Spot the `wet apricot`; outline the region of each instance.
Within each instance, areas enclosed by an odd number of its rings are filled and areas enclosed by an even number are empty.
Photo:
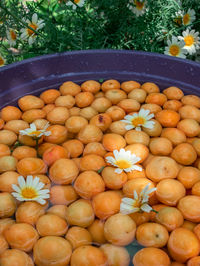
[[[33,266],[34,264],[32,259],[28,254],[21,250],[17,249],[7,249],[1,254],[0,261],[0,265],[5,266],[14,266],[12,265],[19,266],[25,265],[28,266]]]
[[[107,242],[106,238],[105,240],[104,231],[104,225],[105,221],[97,219],[95,219],[93,223],[88,227],[87,228],[87,229],[90,233],[92,237],[92,242],[95,244],[103,244]]]
[[[130,80],[129,81],[125,81],[121,83],[121,89],[128,93],[132,91],[133,90],[137,89],[141,87],[141,84],[139,82]]]
[[[72,246],[73,249],[75,249],[81,246],[90,245],[92,242],[92,237],[88,230],[84,228],[76,226],[72,226],[68,231],[65,236],[65,238],[69,241]]]
[[[54,89],[49,89],[47,90],[46,90],[40,94],[40,98],[44,101],[45,104],[49,104],[54,103],[56,99],[60,96],[60,92],[58,90]]]

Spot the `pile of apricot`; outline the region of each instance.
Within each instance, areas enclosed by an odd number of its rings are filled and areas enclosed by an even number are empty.
[[[88,80],[79,85],[71,81],[64,82],[58,89],[48,89],[37,96],[27,95],[20,98],[17,106],[7,106],[1,109],[0,116],[0,266],[7,266],[63,266],[67,265],[76,266],[128,266],[130,263],[135,266],[178,266],[182,265],[195,266],[200,265],[200,97],[193,95],[185,95],[181,89],[176,87],[169,87],[162,91],[155,83],[149,82],[141,84],[135,81],[127,81],[120,83],[116,80],[108,80],[101,83],[93,80]],[[18,185],[18,177],[37,176],[50,191],[50,197],[43,206],[34,201],[20,202],[12,196],[12,184]],[[140,193],[149,182],[151,187],[158,188],[150,195],[149,203],[156,212],[139,212],[126,215],[120,213],[120,204],[123,197],[133,198],[133,191]],[[117,173],[115,167],[107,163],[106,156],[113,156],[113,151],[123,148],[141,158],[139,164],[143,171],[136,171]],[[154,127],[150,129],[143,127],[141,131],[125,129],[126,123],[122,121],[127,114],[137,113],[142,108],[154,113]],[[31,123],[35,124],[38,130],[43,129],[48,122],[51,135],[40,137],[37,151],[36,140],[29,136],[19,134],[19,131],[29,128]],[[125,247],[136,240],[143,247],[135,254],[129,254]]]

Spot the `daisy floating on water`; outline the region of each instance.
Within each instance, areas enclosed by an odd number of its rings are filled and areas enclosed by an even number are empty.
[[[28,20],[26,22],[30,28],[25,28],[21,29],[22,34],[21,35],[22,40],[24,40],[28,39],[29,45],[33,44],[35,40],[36,36],[36,35],[35,31],[39,31],[38,30],[43,28],[44,26],[43,20],[39,19],[38,21],[38,17],[36,13],[34,13],[32,17],[32,21]],[[31,28],[33,29],[30,29]]]
[[[51,133],[50,131],[46,131],[46,130],[49,126],[49,123],[47,123],[43,129],[37,130],[36,126],[33,122],[31,125],[30,123],[30,128],[28,128],[24,130],[20,130],[19,133],[22,135],[26,135],[37,139],[44,135],[44,136],[48,136],[52,134]]]
[[[10,46],[15,46],[16,42],[17,36],[16,32],[12,29],[10,27],[10,29],[6,31],[7,39]]]
[[[166,47],[165,48],[164,54],[168,55],[182,58],[186,58],[187,49],[186,51],[185,47],[185,43],[183,40],[179,41],[177,37],[173,36],[172,35],[172,40],[167,40],[167,42],[168,46]]]
[[[78,5],[80,7],[84,6],[84,4],[85,0],[73,0],[71,1],[69,0],[66,5],[71,6],[72,6],[73,9],[76,9]]]
[[[195,11],[194,10],[189,8],[187,12],[183,15],[182,19],[183,25],[184,25],[186,26],[190,24],[194,21],[195,21],[196,17],[195,15]]]
[[[145,212],[149,213],[150,211],[154,211],[150,205],[148,203],[149,198],[149,194],[150,194],[156,190],[156,188],[149,189],[150,183],[140,192],[139,197],[136,191],[134,191],[133,196],[134,194],[134,199],[128,198],[122,198],[122,201],[120,205],[120,212],[123,214],[128,214],[138,212]]]
[[[184,36],[179,36],[178,39],[185,42],[184,50],[185,48],[189,54],[192,55],[196,53],[196,49],[197,51],[200,47],[199,44],[200,46],[200,37],[198,37],[199,33],[200,32],[195,32],[195,30],[191,30],[191,32],[188,28],[185,32],[184,30],[182,34]]]
[[[127,115],[123,118],[125,118],[125,120],[121,120],[121,121],[126,123],[129,124],[125,126],[126,131],[127,130],[134,129],[138,131],[141,131],[141,127],[150,128],[151,130],[154,126],[155,122],[153,121],[148,121],[155,116],[153,115],[155,114],[150,114],[150,110],[140,109],[139,113],[136,113],[132,115]]]
[[[128,6],[130,10],[132,10],[133,13],[138,17],[138,16],[142,16],[145,13],[146,9],[146,1],[144,0],[135,0],[133,1],[134,5],[133,7],[130,3]]]
[[[133,170],[142,171],[142,169],[140,166],[136,165],[134,165],[142,159],[134,154],[130,154],[132,153],[129,151],[125,151],[124,149],[120,149],[120,151],[115,150],[113,151],[114,157],[110,156],[106,157],[107,162],[118,168],[114,171],[117,173],[121,174],[123,170],[124,171],[126,172],[130,172]]]
[[[41,189],[44,187],[44,183],[38,181],[41,180],[37,177],[36,176],[33,180],[33,176],[29,175],[28,177],[27,175],[26,182],[23,176],[19,176],[18,178],[18,182],[19,186],[13,184],[12,187],[15,192],[10,193],[18,200],[21,201],[35,201],[43,205],[46,203],[46,199],[50,197],[49,194],[49,189]]]
[[[0,67],[4,66],[6,62],[6,61],[1,55],[0,53]]]

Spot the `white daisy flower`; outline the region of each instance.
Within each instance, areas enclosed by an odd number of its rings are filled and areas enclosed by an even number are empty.
[[[177,37],[173,36],[172,35],[172,40],[167,40],[168,47],[167,45],[165,48],[164,54],[168,55],[182,58],[186,58],[186,55],[184,55],[188,52],[187,51],[184,47],[185,46],[185,42],[183,40],[179,41]]]
[[[186,49],[189,54],[192,55],[196,53],[196,49],[197,51],[200,47],[199,44],[200,46],[200,37],[198,37],[199,33],[200,32],[195,32],[195,30],[191,30],[187,29],[186,31],[183,31],[182,35],[184,36],[179,36],[178,39],[184,41],[185,43],[184,49]]]
[[[129,3],[128,7],[137,17],[139,16],[141,16],[145,13],[146,9],[146,1],[144,0],[140,1],[138,0],[134,0],[133,2],[134,6],[130,4]]]
[[[155,122],[153,121],[148,121],[155,116],[153,115],[155,114],[150,114],[150,110],[140,109],[139,113],[136,113],[132,115],[127,115],[123,118],[125,118],[125,120],[121,120],[121,121],[126,123],[129,124],[125,126],[126,131],[127,130],[130,130],[135,128],[135,130],[140,131],[141,131],[141,127],[150,128],[151,130],[154,126]]]
[[[31,123],[30,126],[31,127],[24,130],[20,130],[19,133],[19,134],[24,135],[30,136],[36,138],[40,138],[42,135],[47,136],[51,135],[51,132],[50,131],[46,131],[46,130],[49,126],[49,123],[47,123],[43,129],[37,130],[36,125],[33,123]]]
[[[133,170],[142,171],[142,168],[139,166],[135,164],[142,159],[134,154],[130,154],[132,153],[129,151],[125,151],[124,149],[120,149],[120,151],[115,150],[113,151],[114,157],[110,156],[106,157],[107,162],[118,168],[114,171],[119,174],[123,171],[127,172],[131,172]]]
[[[183,24],[182,23],[182,19],[184,14],[182,10],[177,11],[179,12],[175,12],[175,16],[173,16],[175,22],[179,25]]]
[[[33,176],[29,175],[28,175],[26,179],[26,182],[23,176],[19,176],[18,178],[18,182],[19,186],[13,184],[12,187],[15,192],[10,193],[18,200],[21,201],[35,201],[43,205],[46,203],[46,199],[50,197],[49,194],[49,189],[41,189],[44,187],[44,183],[38,181],[41,180],[37,177],[36,176],[33,180]]]
[[[194,10],[189,8],[187,12],[184,14],[182,19],[183,25],[184,25],[186,26],[190,24],[194,21],[195,21],[196,17],[195,15],[195,11]]]
[[[0,67],[4,66],[6,62],[6,61],[1,55],[0,53]]]
[[[85,0],[71,0],[73,1],[67,0],[69,1],[65,4],[68,6],[72,6],[73,9],[76,9],[78,5],[80,7],[84,6]]]
[[[35,31],[39,31],[38,30],[43,28],[45,24],[44,25],[43,20],[39,19],[38,21],[38,17],[36,13],[34,13],[32,17],[32,21],[28,20],[25,22],[29,25],[28,26],[32,28],[33,30],[30,29],[29,27],[21,29],[21,34],[22,32],[21,36],[22,40],[24,40],[28,39],[29,45],[32,45],[35,40],[36,36],[36,33],[33,31],[34,29]]]
[[[120,212],[123,214],[128,214],[136,212],[146,212],[148,213],[153,210],[151,206],[148,203],[149,198],[149,194],[150,194],[156,190],[156,188],[149,189],[150,183],[148,185],[144,187],[139,196],[135,190],[134,191],[133,193],[134,197],[133,199],[129,198],[122,198],[122,201],[120,205]]]
[[[16,32],[12,29],[11,28],[8,30],[6,30],[7,39],[10,46],[15,46],[16,42],[17,36]]]

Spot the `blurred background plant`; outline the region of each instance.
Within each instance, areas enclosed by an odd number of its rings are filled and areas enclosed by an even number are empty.
[[[92,49],[121,49],[154,52],[200,61],[200,40],[199,36],[200,26],[200,0],[194,0],[100,0],[32,0],[0,0],[0,66],[40,55],[66,51]]]

